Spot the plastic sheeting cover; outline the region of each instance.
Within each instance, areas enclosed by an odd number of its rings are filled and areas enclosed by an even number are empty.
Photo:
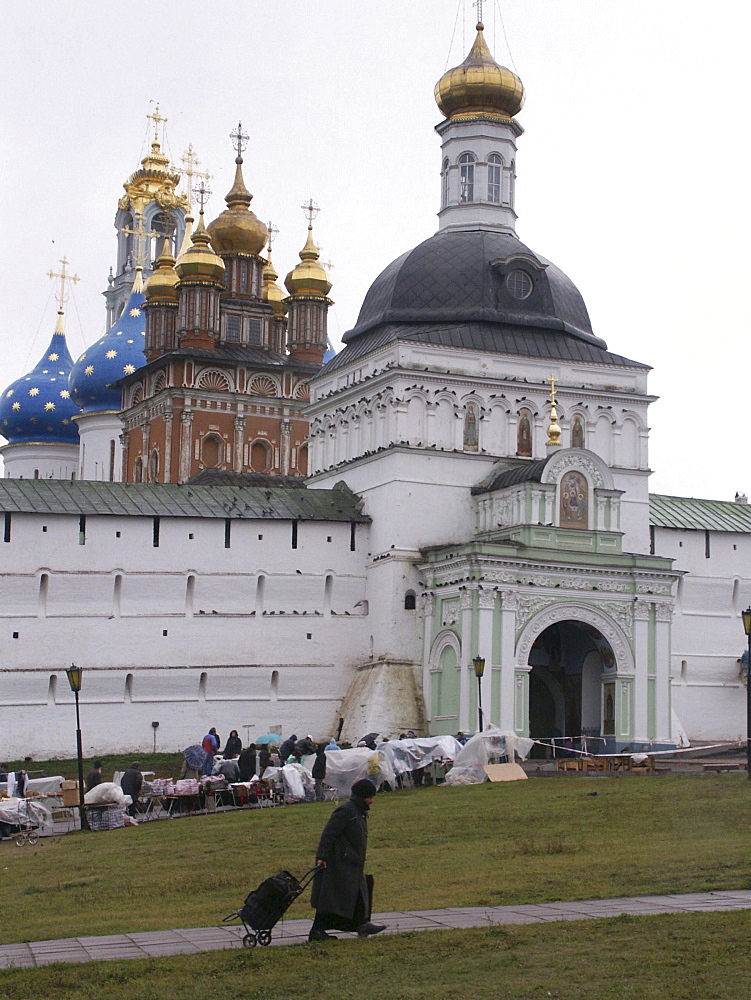
[[[483,768],[486,764],[499,762],[501,757],[513,762],[515,755],[525,760],[535,741],[517,736],[514,732],[502,731],[493,725],[472,737],[461,749],[454,761],[454,766],[446,776],[445,785],[462,785],[480,783],[489,780]]]
[[[353,783],[363,778],[369,778],[379,787],[386,780],[393,788],[395,784],[395,773],[391,761],[383,749],[390,744],[385,744],[374,751],[366,747],[325,752],[327,765],[325,783],[336,790],[340,797],[349,797]],[[311,770],[315,757],[311,756],[304,759],[305,770]]]
[[[112,782],[101,782],[89,791],[85,793],[84,802],[87,805],[99,805],[114,804],[123,807],[131,804],[131,796],[125,794],[120,786]]]
[[[0,801],[0,821],[11,826],[23,828],[32,827],[48,830],[52,830],[52,818],[50,810],[38,801],[18,798],[5,798]]]

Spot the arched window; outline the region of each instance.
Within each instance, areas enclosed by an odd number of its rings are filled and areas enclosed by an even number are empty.
[[[278,700],[279,684],[279,670],[273,670],[271,677],[271,700],[273,704]]]
[[[113,483],[115,476],[115,463],[116,447],[115,440],[111,438],[110,443],[109,468],[109,481]]]
[[[324,614],[328,614],[331,612],[333,584],[333,578],[330,574],[325,577],[324,592],[324,599],[323,610]]]
[[[579,414],[575,414],[572,421],[570,434],[571,436],[571,448],[585,448],[584,426],[582,418]]]
[[[207,468],[215,468],[221,465],[223,449],[223,441],[218,435],[210,434],[203,438],[201,446],[201,458],[203,465]]]
[[[478,423],[479,416],[477,405],[471,402],[466,405],[463,438],[463,447],[465,451],[478,451],[479,444]]]
[[[416,610],[416,596],[415,591],[409,590],[405,593],[404,604],[404,610]]]
[[[559,527],[568,528],[587,529],[588,525],[589,495],[587,479],[580,471],[569,471],[561,478],[559,492],[560,499],[559,506]]]
[[[447,207],[449,200],[449,159],[444,159],[442,167],[441,180],[441,189],[442,193],[441,202],[441,207]]]
[[[154,449],[151,454],[149,465],[149,482],[158,482],[159,464],[159,455],[158,450]]]
[[[308,469],[308,449],[307,445],[304,445],[299,448],[298,455],[298,470],[301,475],[307,475]]]
[[[176,219],[170,211],[156,213],[152,220],[150,228],[152,233],[156,234],[151,240],[151,256],[152,260],[156,259],[162,247],[162,237],[167,236],[169,240],[169,250],[175,257],[179,249],[176,244]]]
[[[125,684],[124,697],[124,701],[131,704],[133,695],[133,674],[129,672],[126,676]]]
[[[113,587],[113,593],[112,614],[114,618],[119,618],[121,613],[122,580],[123,581],[122,574],[116,574],[114,578]]]
[[[185,611],[186,617],[191,617],[194,612],[194,601],[196,576],[191,574],[187,577],[186,586]]]
[[[502,192],[502,175],[503,159],[499,154],[493,153],[488,157],[487,176],[487,200],[494,204],[500,204]]]
[[[265,590],[265,575],[262,574],[258,576],[256,586],[256,593],[255,610],[257,615],[261,615],[263,611]]]
[[[517,432],[517,455],[524,457],[532,457],[532,430],[531,415],[530,411],[525,409],[520,411]]]
[[[460,175],[460,199],[461,203],[468,202],[474,201],[474,180],[475,158],[471,153],[464,153],[459,157]]]
[[[47,605],[49,585],[49,575],[46,573],[42,573],[40,577],[39,585],[38,608],[38,617],[45,618],[47,614]]]
[[[268,470],[270,466],[270,461],[271,449],[267,441],[261,440],[256,440],[251,447],[250,463],[252,471],[257,472],[264,472]]]
[[[143,462],[140,456],[136,460],[134,466],[134,481],[138,483],[143,482]]]

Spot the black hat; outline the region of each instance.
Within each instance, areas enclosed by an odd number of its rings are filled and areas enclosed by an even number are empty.
[[[354,783],[351,790],[352,797],[353,796],[365,799],[374,797],[377,793],[377,789],[375,784],[370,779],[364,778]]]

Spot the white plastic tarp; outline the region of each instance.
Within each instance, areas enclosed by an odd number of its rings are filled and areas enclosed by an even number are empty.
[[[455,759],[453,768],[446,776],[446,785],[461,785],[479,783],[489,780],[484,770],[485,765],[499,762],[502,758],[514,762],[514,755],[526,760],[534,741],[520,737],[512,732],[505,732],[491,725],[488,728],[472,737],[461,749]]]
[[[132,801],[131,796],[124,793],[120,785],[110,782],[101,782],[89,791],[85,793],[84,799],[85,805],[97,805],[114,804],[123,807],[131,804]]]
[[[0,822],[16,827],[24,828],[31,827],[52,831],[52,818],[50,810],[37,800],[33,800],[17,798],[2,798],[0,802]]]
[[[391,762],[381,747],[374,751],[366,747],[360,747],[347,750],[326,751],[327,765],[325,783],[335,789],[340,797],[349,797],[352,785],[360,779],[369,778],[378,788],[386,780],[393,789],[395,785],[395,773]],[[304,759],[305,770],[311,770],[316,757],[311,756]]]
[[[311,775],[302,765],[295,763],[288,763],[278,770],[283,782],[286,803],[295,803],[303,801],[312,801],[314,797],[315,784]]]
[[[451,735],[398,740],[392,740],[379,745],[378,749],[389,761],[395,774],[402,774],[429,766],[434,761],[455,760],[463,745]]]

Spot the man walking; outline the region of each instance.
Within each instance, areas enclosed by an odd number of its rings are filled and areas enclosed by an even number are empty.
[[[335,940],[336,936],[326,932],[331,929],[354,932],[363,938],[386,930],[386,925],[377,925],[370,921],[370,898],[364,871],[367,846],[367,815],[377,791],[375,784],[368,779],[361,779],[352,786],[350,799],[335,809],[321,834],[316,857],[317,871],[314,877],[310,905],[316,909],[316,915],[309,934],[309,941]]]

